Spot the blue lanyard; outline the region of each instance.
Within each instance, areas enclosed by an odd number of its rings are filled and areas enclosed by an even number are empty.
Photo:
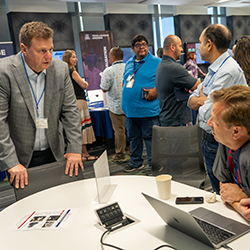
[[[205,86],[206,87],[208,87],[210,82],[213,77],[217,72],[220,67],[225,63],[230,56],[228,56],[228,57],[224,59],[224,60],[219,67],[215,73],[214,71],[212,75]]]
[[[37,111],[38,113],[39,108],[39,104],[42,98],[45,91],[46,86],[46,82],[44,85],[44,88],[38,101],[37,100],[33,89],[30,81],[26,67],[23,56],[23,54],[21,54],[22,60],[26,74],[28,80],[32,93],[36,106]]]
[[[142,65],[143,65],[144,61],[143,62],[142,60],[138,62],[134,61],[134,64],[133,75],[135,75],[135,73],[139,70]],[[139,64],[140,63],[139,67],[135,70],[135,64],[138,63]]]

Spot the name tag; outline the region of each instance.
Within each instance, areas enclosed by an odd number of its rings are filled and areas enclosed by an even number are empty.
[[[47,118],[42,118],[44,119],[37,119],[36,122],[36,128],[40,128],[47,129],[48,127],[48,123]]]
[[[130,79],[132,80],[128,81],[126,87],[128,88],[132,88],[134,83],[134,79]]]

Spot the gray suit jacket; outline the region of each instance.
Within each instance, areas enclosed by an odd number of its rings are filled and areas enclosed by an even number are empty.
[[[36,133],[35,116],[34,101],[22,61],[20,52],[16,55],[12,56],[0,60],[0,165],[1,171],[6,170],[20,163],[27,168],[31,159],[35,142],[35,131]],[[67,64],[54,58],[46,72],[46,85],[44,105],[45,118],[48,118],[48,129],[45,130],[49,145],[57,161],[63,159],[65,143],[64,142],[63,130],[64,128],[67,140],[67,152],[74,153],[81,153],[81,133],[80,118],[73,87],[69,76],[69,72]]]

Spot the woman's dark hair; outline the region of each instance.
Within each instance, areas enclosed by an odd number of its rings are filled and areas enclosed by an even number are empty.
[[[163,54],[163,48],[161,47],[159,48],[158,48],[157,52],[157,56],[160,58],[162,58]]]
[[[242,69],[246,78],[247,83],[250,87],[250,36],[243,36],[238,40],[234,53],[234,58],[238,63]]]

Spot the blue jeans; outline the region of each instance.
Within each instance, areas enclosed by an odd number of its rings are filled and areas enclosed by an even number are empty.
[[[208,175],[210,179],[211,184],[214,191],[218,194],[219,194],[220,189],[219,184],[219,180],[214,176],[213,171],[213,164],[215,159],[218,146],[218,142],[217,144],[213,144],[203,139],[201,145],[202,149],[206,167]]]
[[[143,150],[143,140],[144,140],[146,147],[148,159],[149,169],[151,169],[151,155],[152,133],[152,129],[153,125],[159,125],[159,119],[157,115],[156,117],[142,118],[127,118],[127,126],[130,143],[131,154],[130,159],[130,166],[131,166],[135,168],[140,167],[143,163],[144,160],[142,156]]]

